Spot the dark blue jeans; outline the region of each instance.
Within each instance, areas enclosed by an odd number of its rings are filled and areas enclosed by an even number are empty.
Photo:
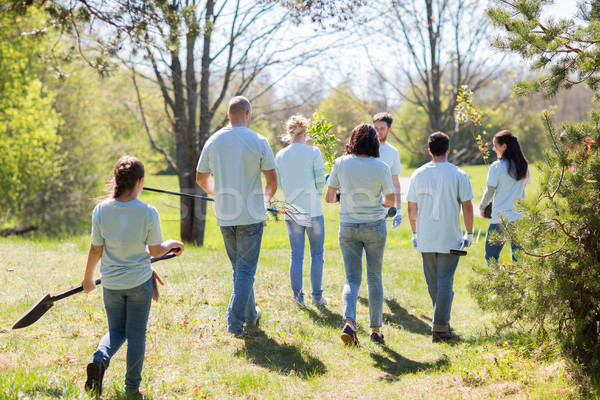
[[[103,295],[109,330],[101,340],[96,351],[93,356],[93,361],[108,368],[111,358],[127,339],[127,354],[126,358],[127,368],[125,379],[125,391],[130,392],[137,392],[142,379],[141,375],[145,355],[146,331],[151,305],[153,288],[152,277],[143,284],[135,288],[120,290],[113,290],[103,287]]]
[[[502,226],[499,224],[490,224],[486,235],[485,250],[485,257],[488,267],[493,259],[497,264],[502,249],[505,243],[505,240],[491,242],[490,237],[491,233],[495,232],[499,235],[502,235]],[[510,246],[511,248],[511,257],[513,261],[516,261],[517,259],[515,255],[516,250],[518,250],[521,248],[516,244],[511,242]]]
[[[244,322],[253,320],[257,316],[256,311],[253,287],[260,251],[264,222],[254,224],[233,226],[220,226],[227,253],[232,265],[233,273],[233,290],[228,307],[227,315],[228,323],[228,330],[232,333],[242,333]]]

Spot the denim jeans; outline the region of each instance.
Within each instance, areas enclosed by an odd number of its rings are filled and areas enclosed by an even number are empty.
[[[233,226],[224,226],[220,227],[227,253],[232,265],[233,273],[233,289],[227,310],[228,330],[232,333],[242,333],[244,322],[253,320],[257,317],[253,287],[260,251],[264,222],[252,224]]]
[[[362,260],[363,250],[366,254],[366,270],[368,289],[370,321],[370,328],[378,328],[382,327],[383,311],[383,299],[382,266],[387,233],[385,220],[363,223],[340,223],[339,230],[339,241],[346,275],[346,279],[342,294],[344,319],[350,319],[356,323],[356,308],[362,277]]]
[[[500,254],[505,242],[504,240],[498,241],[500,242],[490,240],[490,234],[495,232],[499,235],[502,235],[502,228],[501,224],[490,224],[486,235],[485,250],[485,257],[488,267],[493,259],[497,264]],[[516,244],[511,242],[510,246],[511,248],[511,257],[513,261],[516,261],[517,259],[515,255],[516,250],[518,250],[521,248]]]
[[[125,391],[134,392],[138,391],[142,379],[141,375],[145,355],[146,331],[151,305],[153,284],[151,278],[143,284],[134,288],[121,290],[113,290],[103,287],[103,295],[108,323],[108,331],[101,340],[93,357],[94,362],[102,365],[105,369],[109,366],[111,358],[127,340]]]
[[[291,250],[290,273],[291,286],[294,297],[302,300],[304,298],[303,287],[303,265],[305,242],[305,236],[308,236],[311,257],[310,274],[313,301],[321,300],[322,295],[323,254],[324,237],[324,216],[320,216],[311,218],[312,226],[308,227],[301,226],[290,220],[286,221]]]
[[[453,280],[460,256],[451,254],[441,253],[422,253],[423,265],[424,273],[428,289],[434,308],[433,331],[438,332],[445,332],[449,330],[449,324],[453,298],[454,297],[453,286]]]

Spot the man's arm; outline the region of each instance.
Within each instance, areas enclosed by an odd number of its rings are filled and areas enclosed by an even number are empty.
[[[417,203],[413,202],[408,202],[408,212],[409,220],[411,227],[413,233],[417,232],[417,222],[418,208]]]
[[[391,207],[394,205],[395,197],[395,193],[394,193],[384,196],[382,203],[383,207]]]
[[[196,175],[196,181],[199,186],[208,194],[214,196],[214,181],[211,175],[211,172],[197,172]]]
[[[392,179],[394,191],[394,202],[395,206],[397,209],[401,209],[401,186],[400,184],[398,175],[392,175]]]
[[[264,191],[264,201],[268,203],[276,193],[278,185],[277,182],[277,176],[276,169],[272,169],[270,170],[263,170],[262,172],[264,176],[266,181]]]
[[[474,221],[473,206],[471,200],[466,201],[461,203],[463,213],[464,223],[466,230],[466,232],[472,234],[473,232],[473,219]]]

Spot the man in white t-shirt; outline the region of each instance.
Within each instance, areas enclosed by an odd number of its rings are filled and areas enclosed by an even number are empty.
[[[395,228],[399,226],[402,220],[401,197],[401,187],[398,176],[401,172],[401,164],[398,150],[386,141],[389,133],[390,133],[393,120],[392,115],[386,112],[377,113],[373,118],[373,123],[378,135],[380,146],[379,151],[380,155],[379,157],[383,162],[387,164],[390,169],[394,190],[395,205],[397,212],[392,220],[391,227]]]
[[[469,178],[465,172],[447,161],[449,150],[449,137],[440,131],[429,135],[428,144],[432,161],[422,166],[413,173],[407,195],[409,221],[413,232],[412,246],[422,254],[424,273],[428,289],[434,308],[432,338],[434,342],[445,341],[458,337],[451,329],[449,323],[453,297],[453,280],[460,256],[451,253],[449,250],[460,246],[467,247],[471,246],[473,235],[473,195]],[[466,233],[463,238],[460,215],[462,208]]]
[[[212,135],[204,146],[197,167],[196,181],[209,195],[214,195],[217,224],[220,227],[227,253],[232,265],[234,286],[227,312],[229,332],[238,337],[247,334],[243,325],[257,325],[261,310],[255,306],[253,286],[260,251],[266,207],[277,189],[277,180],[275,160],[268,142],[264,137],[248,128],[251,116],[251,105],[245,97],[237,96],[230,100],[227,115],[231,124]],[[261,172],[265,178],[264,194],[261,185]]]

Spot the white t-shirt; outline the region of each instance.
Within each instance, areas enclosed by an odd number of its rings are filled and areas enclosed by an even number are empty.
[[[246,127],[237,127],[228,126],[213,134],[205,144],[197,166],[197,171],[203,173],[212,172],[215,184],[215,207],[218,226],[231,226],[252,224],[264,221],[265,213],[261,173],[263,171],[275,169],[275,162],[272,151],[267,140],[261,135]]]
[[[462,232],[460,215],[461,209],[461,203],[473,199],[473,195],[470,182],[466,173],[451,163],[445,162],[437,163],[432,161],[422,166],[412,174],[407,196],[407,202],[417,203],[418,212],[417,221],[417,251],[422,252],[449,253],[449,249],[457,247],[463,235]]]
[[[335,188],[341,188],[340,211],[340,222],[351,223],[363,223],[381,220],[385,217],[386,211],[382,204],[382,197],[393,193],[393,186],[389,167],[383,161],[373,157],[361,157],[354,155],[346,155],[337,159],[328,179],[328,186]]]
[[[492,209],[492,218],[490,223],[500,223],[500,213],[506,219],[511,222],[521,218],[521,214],[513,208],[515,203],[519,198],[525,198],[525,186],[531,183],[530,171],[528,166],[526,178],[517,181],[508,173],[509,161],[505,159],[500,159],[491,164],[486,182],[486,186],[491,186],[496,188],[494,195]]]
[[[309,213],[310,217],[317,217],[323,215],[319,193],[315,185],[315,171],[325,169],[320,151],[317,147],[311,146],[301,143],[293,143],[276,153],[275,161],[277,166],[277,173],[287,202]]]
[[[159,217],[156,208],[137,199],[127,202],[120,202],[110,198],[98,204],[93,210],[92,219],[91,244],[98,246],[104,246],[101,262],[102,285],[108,289],[121,290],[137,287],[147,281],[152,275],[150,263],[150,256],[146,250],[146,246],[161,245],[162,239]]]
[[[382,146],[381,144],[379,150],[380,154],[380,158],[383,162],[387,164],[390,169],[392,175],[401,175],[401,164],[398,151],[395,147],[391,145],[386,141]]]

